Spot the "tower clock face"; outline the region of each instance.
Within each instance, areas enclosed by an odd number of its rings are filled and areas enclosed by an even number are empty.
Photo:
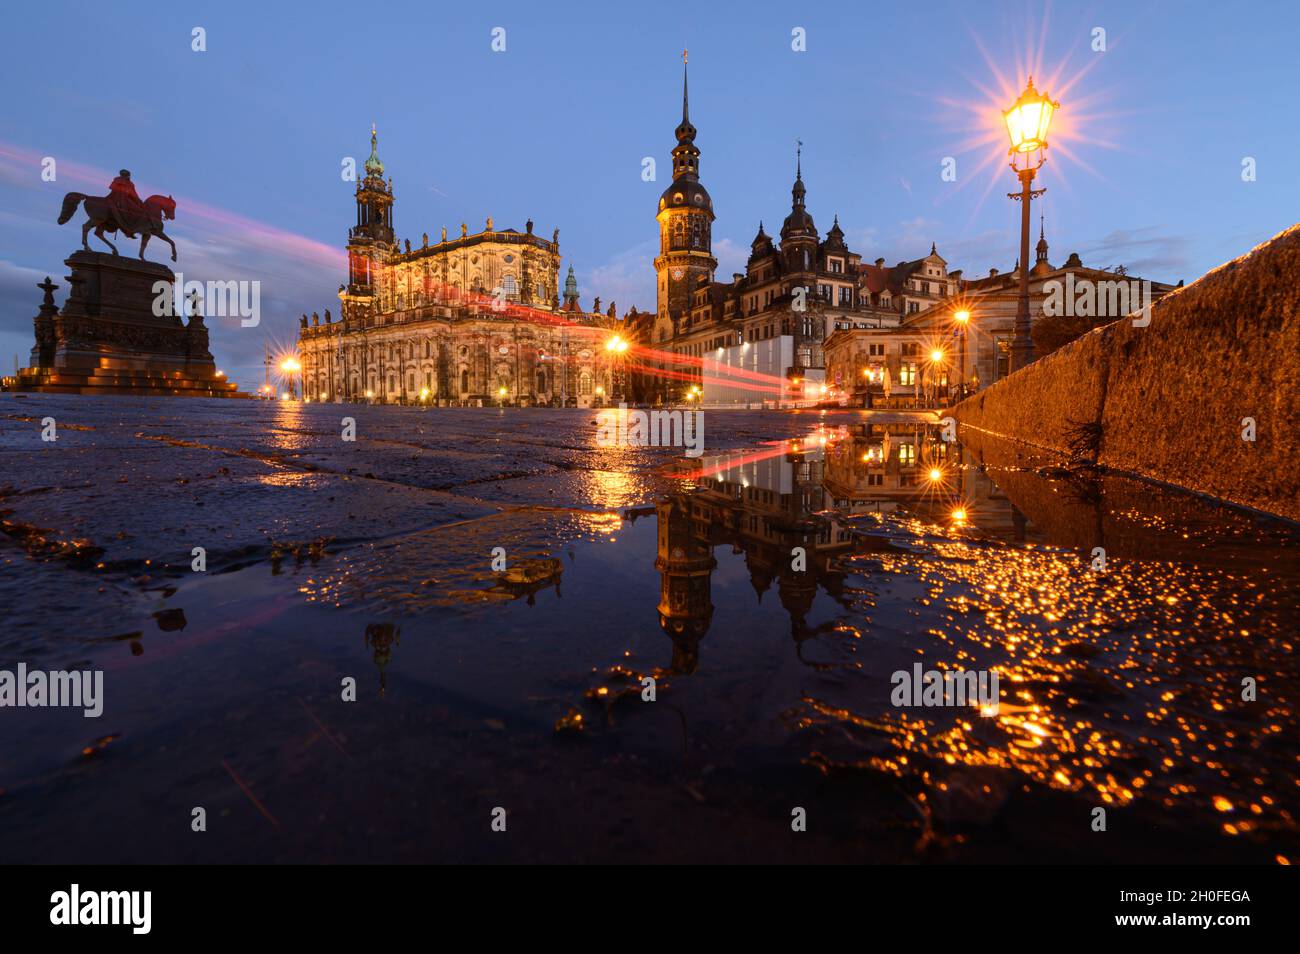
[[[671,275],[676,280],[680,280],[684,275],[684,269],[679,267],[672,269]]]

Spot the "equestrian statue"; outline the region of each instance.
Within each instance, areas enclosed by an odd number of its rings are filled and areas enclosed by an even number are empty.
[[[110,194],[105,197],[88,196],[82,193],[72,192],[65,195],[58,223],[62,225],[71,219],[79,204],[83,204],[88,217],[82,228],[83,248],[89,252],[88,233],[93,229],[95,235],[109,247],[115,256],[120,253],[104,233],[121,231],[127,238],[134,238],[137,232],[141,235],[139,258],[144,261],[144,251],[151,237],[157,236],[168,243],[171,248],[171,261],[177,260],[175,243],[163,232],[163,218],[174,220],[176,203],[171,196],[152,195],[143,202],[139,197],[128,170],[123,169],[110,185]]]

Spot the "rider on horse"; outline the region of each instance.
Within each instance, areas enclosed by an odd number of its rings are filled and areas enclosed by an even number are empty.
[[[134,238],[135,232],[141,230],[149,218],[148,209],[139,197],[128,170],[122,169],[110,185],[110,194],[106,199],[122,231],[127,237]]]

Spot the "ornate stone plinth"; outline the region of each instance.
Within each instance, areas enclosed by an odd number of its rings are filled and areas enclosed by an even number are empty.
[[[53,303],[56,286],[48,279],[40,285],[46,297],[34,321],[36,344],[31,353],[31,367],[21,369],[15,377],[5,379],[5,389],[61,393],[136,394],[223,397],[241,396],[234,385],[217,376],[202,315],[194,313],[185,322],[172,308],[174,273],[165,265],[109,254],[79,251],[67,258],[71,291],[61,311]]]

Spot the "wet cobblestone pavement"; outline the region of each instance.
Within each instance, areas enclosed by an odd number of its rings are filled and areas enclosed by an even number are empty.
[[[693,860],[742,861],[1294,861],[1297,851],[1296,627],[1300,536],[1295,527],[1115,475],[1075,469],[967,434],[947,445],[929,427],[846,412],[704,412],[706,453],[598,447],[593,411],[459,410],[0,395],[0,601],[0,668],[103,669],[105,712],[96,720],[66,709],[0,709],[0,856],[6,861],[162,861]],[[998,708],[895,706],[893,675],[923,669],[997,672]],[[208,833],[190,832],[192,808],[208,811]],[[495,806],[508,809],[507,833],[488,827]],[[357,441],[340,440],[342,416],[356,417]],[[40,421],[54,416],[59,440],[42,443]],[[807,832],[791,832],[793,809],[807,811]],[[644,676],[655,677],[656,701],[642,701]],[[206,549],[206,573],[190,569],[197,546]],[[347,677],[357,680],[355,703],[340,698]],[[1093,831],[1094,809],[1106,808],[1107,831]]]

